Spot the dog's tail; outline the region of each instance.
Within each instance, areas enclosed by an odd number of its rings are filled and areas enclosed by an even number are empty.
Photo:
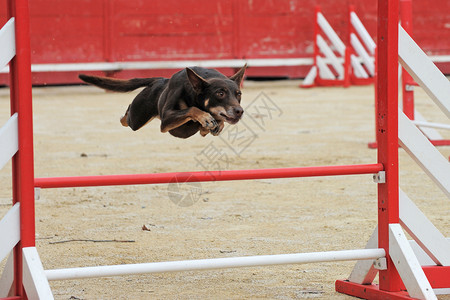
[[[156,80],[162,79],[160,78],[135,78],[128,80],[116,79],[104,77],[94,76],[82,74],[79,74],[79,78],[85,82],[96,86],[104,89],[119,92],[127,92],[132,91],[138,88],[150,85]]]

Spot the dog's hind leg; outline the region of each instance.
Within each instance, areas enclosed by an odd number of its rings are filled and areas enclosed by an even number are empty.
[[[165,86],[167,79],[162,79],[158,82],[155,82],[150,86],[141,91],[135,98],[129,106],[124,116],[121,117],[120,121],[123,126],[128,126],[134,131],[139,129],[159,115],[157,107],[157,103],[160,95]]]

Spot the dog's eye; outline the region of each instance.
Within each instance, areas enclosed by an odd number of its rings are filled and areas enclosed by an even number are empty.
[[[215,94],[220,98],[223,98],[225,96],[225,92],[221,91],[219,91]]]

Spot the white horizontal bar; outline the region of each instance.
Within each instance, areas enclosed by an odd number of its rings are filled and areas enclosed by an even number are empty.
[[[434,128],[445,129],[449,129],[450,131],[450,125],[448,124],[444,124],[428,122],[415,121],[414,119],[413,123],[417,126],[421,127]]]
[[[20,240],[20,204],[16,203],[6,214],[0,221],[0,239],[1,243],[0,250],[0,261],[2,261],[11,251]]]
[[[180,69],[189,66],[199,66],[209,68],[229,67],[236,68],[241,67],[247,62],[249,66],[256,67],[291,66],[308,66],[313,64],[313,58],[290,58],[285,59],[257,59],[237,60],[208,60],[196,61],[192,60],[186,61],[152,61],[130,62],[114,62],[76,63],[35,64],[31,66],[32,72],[59,72],[82,71],[115,71],[137,69]],[[450,62],[450,55],[444,55],[440,56],[428,56],[433,62]],[[0,73],[9,73],[9,68],[7,66],[2,69],[0,67]],[[339,58],[342,63],[343,59]]]
[[[350,250],[308,253],[254,256],[223,258],[177,261],[136,264],[75,268],[47,270],[45,270],[48,281],[112,276],[129,275],[153,273],[174,272],[183,271],[206,270],[225,268],[231,268],[261,266],[289,264],[299,264],[321,262],[356,260],[375,259],[385,256],[385,249],[362,249],[358,250]]]
[[[369,33],[368,33],[366,29],[355,12],[351,12],[350,16],[351,22],[353,26],[372,56],[376,55],[375,54],[375,51],[376,45]]]
[[[0,69],[1,71],[10,61],[14,57],[16,53],[15,44],[15,27],[14,18],[11,18],[0,30]]]
[[[13,114],[4,126],[0,128],[0,171],[4,167],[7,162],[11,159],[18,150],[18,117],[17,113]]]
[[[439,132],[432,128],[425,127],[421,127],[420,129],[425,135],[427,137],[432,140],[438,140],[443,139],[442,135]],[[414,117],[415,121],[426,122],[428,122],[422,115],[420,112],[415,109],[414,112]]]
[[[399,42],[398,49],[399,61],[403,67],[425,91],[447,116],[450,119],[450,83],[448,80],[432,62],[422,50],[401,26],[399,24]]]
[[[321,28],[322,30],[342,57],[346,56],[345,55],[345,51],[346,47],[342,41],[331,26],[323,15],[322,13],[318,12],[317,17],[318,24]]]
[[[33,64],[31,68],[32,72],[53,72],[86,71],[109,71],[155,69],[180,69],[191,66],[198,66],[208,68],[219,68],[223,67],[236,68],[240,68],[246,64],[250,67],[294,66],[313,65],[313,58],[271,58],[269,59],[246,59],[202,60],[165,61],[148,61],[126,62],[104,62],[82,63],[39,64]],[[6,73],[10,70],[5,67],[0,73]]]

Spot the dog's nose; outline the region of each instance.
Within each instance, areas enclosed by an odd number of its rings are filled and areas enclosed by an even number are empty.
[[[242,107],[238,106],[239,107],[234,107],[234,112],[237,117],[241,117],[244,111]]]

